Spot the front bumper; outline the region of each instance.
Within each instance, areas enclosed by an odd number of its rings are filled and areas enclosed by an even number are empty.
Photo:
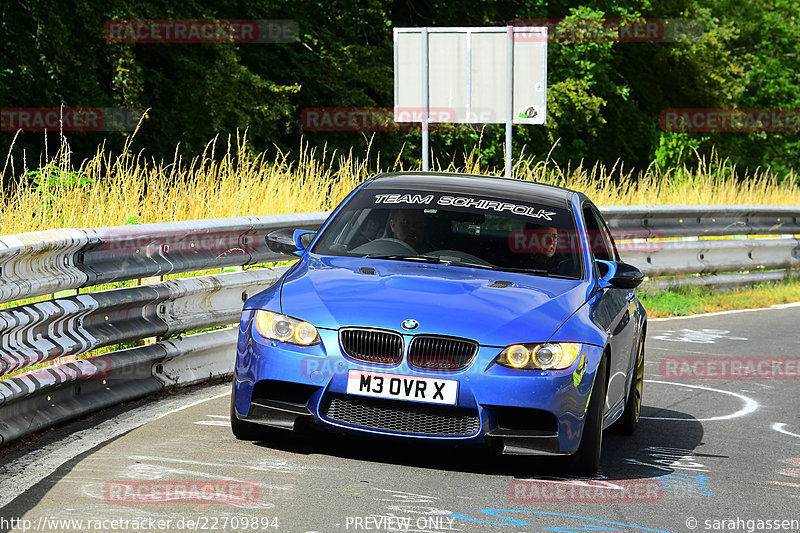
[[[506,454],[555,455],[573,453],[580,443],[588,400],[602,348],[584,344],[582,354],[571,368],[555,371],[514,370],[493,363],[502,348],[481,346],[474,361],[467,369],[455,372],[425,371],[410,367],[405,358],[397,365],[385,367],[356,362],[341,354],[337,331],[319,329],[322,344],[306,348],[264,339],[252,330],[249,320],[243,317],[239,338],[234,379],[235,409],[237,418],[259,424],[293,430],[308,426],[330,431],[416,439],[448,440],[468,445],[498,447]],[[450,406],[393,399],[382,399],[346,394],[349,370],[366,370],[406,376],[453,380],[459,382],[456,405]],[[412,335],[404,335],[405,347],[409,345]]]

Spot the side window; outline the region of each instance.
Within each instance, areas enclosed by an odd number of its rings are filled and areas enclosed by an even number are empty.
[[[607,226],[603,220],[601,215],[597,211],[593,209],[593,210],[598,218],[601,230],[601,231],[608,246],[612,252],[612,256],[614,261],[620,261],[621,259],[617,250],[612,236]]]
[[[617,260],[617,255],[610,234],[597,213],[590,205],[586,204],[583,210],[588,232],[588,238],[594,258],[609,261],[613,261]]]

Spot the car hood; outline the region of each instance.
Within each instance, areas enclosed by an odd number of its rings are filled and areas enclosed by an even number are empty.
[[[407,319],[417,320],[420,324],[413,334],[438,334],[470,338],[484,345],[502,346],[523,342],[542,342],[548,340],[564,321],[587,300],[587,282],[452,266],[401,261],[312,255],[296,266],[286,277],[281,292],[282,313],[309,322],[320,328],[337,329],[343,326],[366,326],[402,331],[401,322]],[[497,281],[514,283],[503,287],[489,286]]]

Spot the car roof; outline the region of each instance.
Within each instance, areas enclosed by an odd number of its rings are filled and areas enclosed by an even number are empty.
[[[436,172],[396,172],[379,174],[371,178],[364,184],[364,188],[383,189],[402,189],[441,192],[476,194],[505,199],[512,199],[545,203],[560,207],[569,207],[573,195],[579,193],[569,189],[528,181],[475,174]]]

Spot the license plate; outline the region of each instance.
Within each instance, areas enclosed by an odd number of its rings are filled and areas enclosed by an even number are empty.
[[[372,372],[350,370],[348,374],[347,393],[357,395],[439,404],[455,405],[457,401],[458,381]]]

